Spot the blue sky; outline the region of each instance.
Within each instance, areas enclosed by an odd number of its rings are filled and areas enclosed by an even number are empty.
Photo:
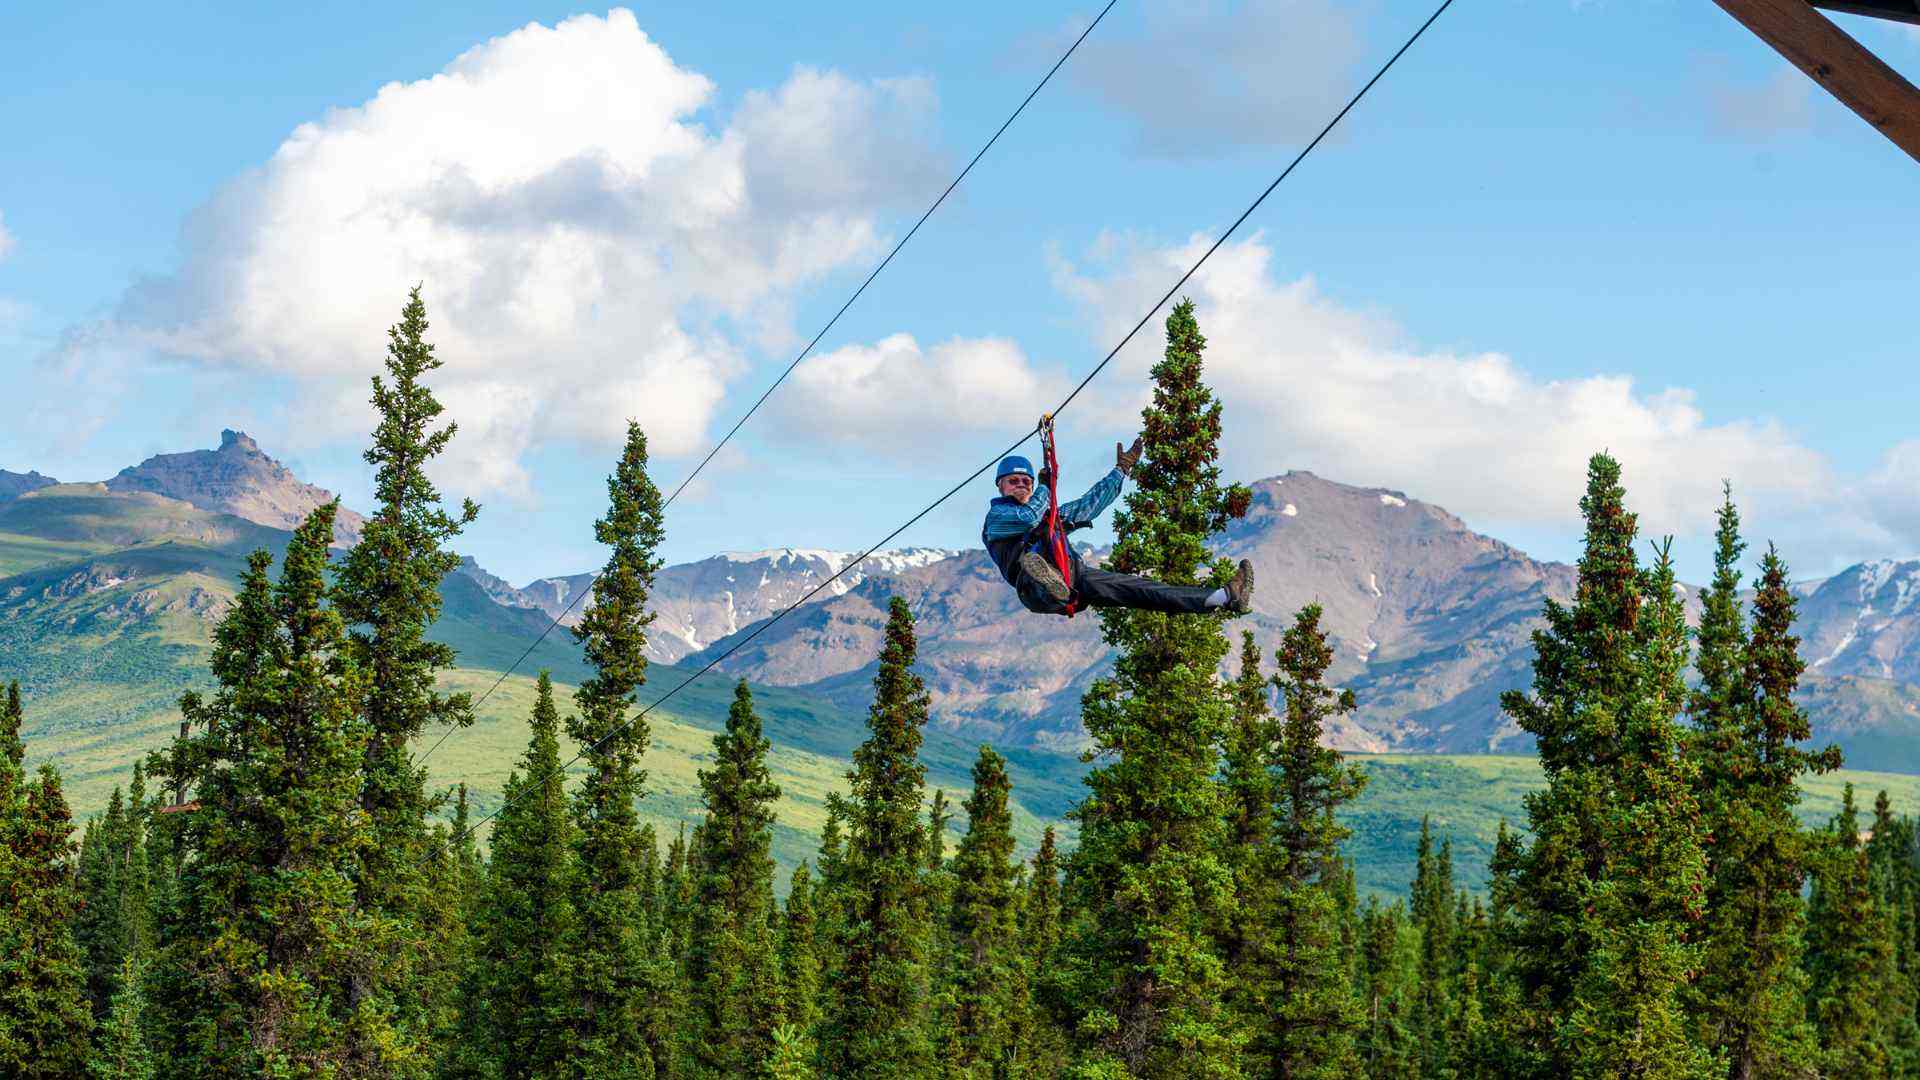
[[[221,427],[243,427],[308,478],[368,503],[356,408],[408,283],[423,281],[464,446],[442,483],[487,507],[462,547],[514,581],[596,564],[589,533],[625,417],[647,424],[662,485],[672,485],[780,369],[1036,79],[1097,5],[792,8],[741,4],[602,9],[475,3],[440,12],[345,4],[298,12],[232,5],[9,9],[0,33],[0,363],[30,406],[0,434],[0,467],[96,480],[151,453],[214,445]],[[1604,445],[1621,453],[1647,529],[1680,534],[1684,571],[1703,573],[1703,532],[1721,476],[1735,481],[1757,536],[1772,536],[1806,574],[1865,557],[1920,554],[1920,446],[1913,431],[1914,164],[1708,4],[1460,0],[1194,285],[1226,409],[1226,464],[1247,479],[1295,468],[1431,500],[1539,556],[1572,555],[1581,460]],[[1183,248],[1229,222],[1320,122],[1431,9],[1399,3],[1122,4],[1056,80],[669,518],[669,558],[781,545],[856,548],[876,539],[1023,429],[1173,280]],[[1063,420],[1068,475],[1091,481],[1138,407],[1147,352],[1130,351]],[[984,484],[899,540],[957,547],[972,542]],[[1910,77],[1920,68],[1920,34],[1841,16],[1846,27]]]

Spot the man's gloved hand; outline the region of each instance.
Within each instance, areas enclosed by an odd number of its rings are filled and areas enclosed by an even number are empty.
[[[1143,452],[1143,440],[1137,436],[1130,448],[1123,448],[1122,444],[1116,442],[1116,466],[1125,476],[1129,476],[1137,465]]]
[[[1039,471],[1037,479],[1037,484],[1039,487],[1052,488],[1052,472],[1043,466]]]

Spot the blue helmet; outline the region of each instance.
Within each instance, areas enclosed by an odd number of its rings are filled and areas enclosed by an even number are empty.
[[[1001,479],[1010,475],[1024,475],[1030,477],[1035,475],[1031,462],[1025,457],[1016,455],[1004,458],[999,464],[995,477],[996,483]]]

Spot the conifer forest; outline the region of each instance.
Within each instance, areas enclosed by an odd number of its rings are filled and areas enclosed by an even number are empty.
[[[1284,1078],[1288,1080],[1878,1080],[1920,1076],[1920,855],[1915,824],[1882,794],[1852,791],[1829,824],[1801,824],[1797,780],[1841,767],[1792,698],[1803,671],[1786,557],[1744,532],[1732,489],[1719,509],[1715,573],[1690,621],[1667,541],[1641,535],[1621,466],[1596,453],[1577,501],[1586,526],[1574,599],[1546,602],[1529,685],[1508,688],[1499,707],[1534,740],[1547,784],[1502,831],[1487,880],[1462,880],[1443,829],[1423,830],[1406,901],[1360,896],[1337,815],[1366,781],[1322,736],[1356,701],[1327,678],[1333,656],[1316,605],[1300,609],[1271,656],[1225,612],[1191,615],[1108,609],[1093,613],[1118,659],[1080,703],[1090,766],[1079,806],[1029,854],[1016,849],[1006,758],[982,745],[964,799],[929,791],[919,754],[929,709],[907,600],[893,599],[861,744],[808,862],[776,881],[770,743],[744,680],[699,780],[705,816],[674,836],[640,823],[649,790],[644,648],[666,519],[642,428],[630,423],[594,533],[606,557],[573,635],[592,673],[566,700],[544,674],[502,807],[482,824],[462,789],[430,787],[417,744],[472,722],[474,701],[439,684],[455,654],[426,635],[476,505],[446,506],[427,468],[459,435],[434,392],[426,306],[416,288],[390,332],[366,456],[378,502],[351,550],[330,550],[337,502],[313,512],[280,555],[256,552],[213,636],[214,691],[180,699],[181,735],[134,767],[102,815],[77,823],[52,766],[26,771],[21,685],[8,688],[0,733],[0,1076],[25,1080],[537,1080],[749,1078]],[[1210,390],[1194,307],[1173,307],[1141,424],[1146,452],[1120,507],[1108,567],[1177,584],[1225,587],[1234,569],[1207,545],[1247,504],[1216,462],[1231,408]]]

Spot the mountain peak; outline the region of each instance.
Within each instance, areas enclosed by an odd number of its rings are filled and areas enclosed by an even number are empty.
[[[275,529],[293,530],[316,508],[334,499],[333,493],[302,481],[289,469],[262,451],[256,442],[244,432],[224,428],[218,449],[155,455],[136,466],[127,468],[105,483],[108,490],[119,493],[144,492],[175,499],[203,509],[225,513]],[[362,516],[342,507],[336,517],[335,542],[347,547],[357,542],[364,525]]]
[[[56,485],[57,481],[33,470],[23,473],[18,473],[0,469],[0,502],[4,502],[46,487]]]

